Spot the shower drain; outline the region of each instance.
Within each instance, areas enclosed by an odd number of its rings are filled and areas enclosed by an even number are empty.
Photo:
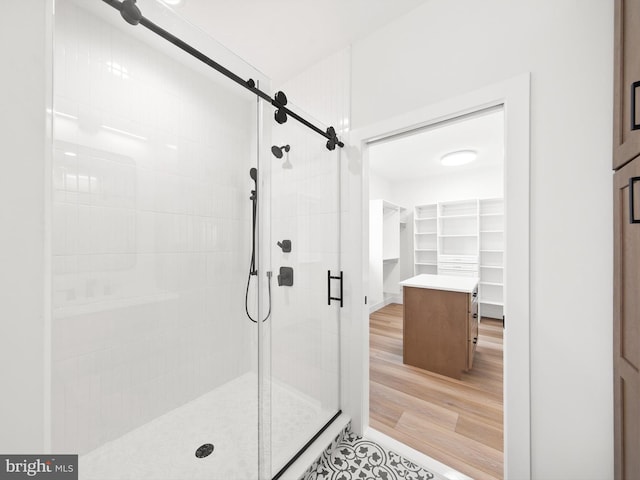
[[[201,446],[196,450],[195,455],[198,458],[204,458],[208,456],[212,453],[214,449],[214,445],[209,443],[208,443]]]

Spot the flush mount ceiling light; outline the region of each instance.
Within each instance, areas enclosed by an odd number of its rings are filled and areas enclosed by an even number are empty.
[[[461,150],[448,153],[442,156],[440,162],[445,166],[458,166],[470,163],[477,159],[477,152],[473,150]]]
[[[162,0],[163,2],[164,3],[171,6],[178,6],[182,4],[183,2],[183,0]]]

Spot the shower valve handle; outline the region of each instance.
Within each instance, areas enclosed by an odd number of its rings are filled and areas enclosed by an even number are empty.
[[[287,253],[291,252],[292,248],[291,240],[282,240],[282,242],[278,241],[277,246],[281,248],[283,252],[283,253]]]

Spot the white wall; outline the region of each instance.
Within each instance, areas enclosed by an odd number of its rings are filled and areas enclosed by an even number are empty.
[[[391,184],[393,195],[403,207],[411,209],[417,205],[448,201],[478,198],[494,198],[503,196],[503,171],[501,167],[466,171],[453,174],[433,176],[400,182],[395,182]]]
[[[613,4],[603,0],[486,1],[460,0],[433,0],[353,45],[353,127],[358,128],[530,71],[532,76],[531,245],[532,478],[549,479],[575,478],[594,479],[611,478],[613,470],[612,437],[612,294],[612,260],[610,184]]]
[[[49,4],[46,0],[7,3],[0,18],[0,56],[4,63],[2,78],[2,107],[0,111],[0,135],[2,146],[2,174],[0,178],[0,217],[2,224],[0,235],[0,317],[3,333],[0,337],[0,369],[3,385],[0,400],[0,451],[7,453],[36,453],[44,451],[44,347],[45,337],[44,307],[45,231],[45,119],[47,82],[46,78],[48,31],[46,21]]]
[[[392,203],[397,203],[394,198],[394,194],[392,190],[392,186],[389,180],[381,176],[374,173],[375,172],[370,172],[369,181],[369,196],[370,200],[382,199]]]

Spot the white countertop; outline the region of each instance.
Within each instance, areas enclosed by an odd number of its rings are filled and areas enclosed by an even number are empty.
[[[421,274],[400,282],[401,286],[452,291],[467,293],[472,293],[480,280],[476,277],[454,276],[425,274]]]

